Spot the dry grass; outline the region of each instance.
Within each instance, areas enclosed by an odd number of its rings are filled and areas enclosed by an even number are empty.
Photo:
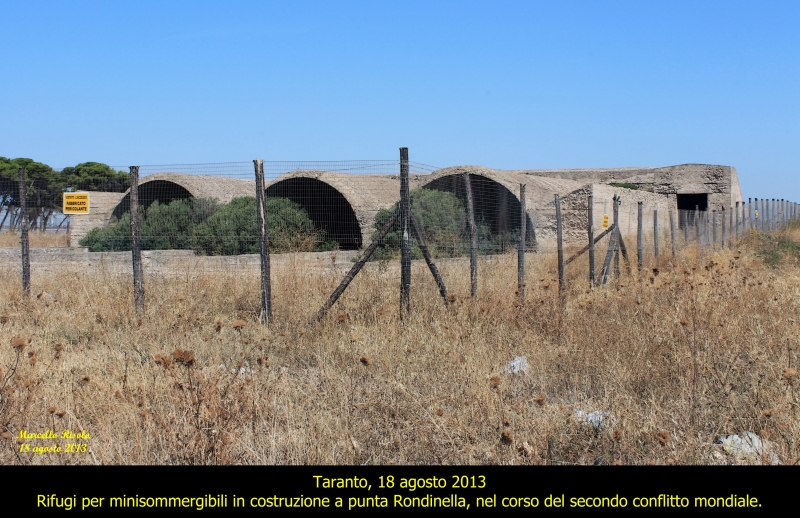
[[[29,234],[29,239],[30,247],[34,248],[47,247],[67,247],[69,242],[69,237],[67,233],[63,231],[57,234],[32,231]],[[0,248],[20,248],[20,232],[1,231],[0,234]]]
[[[276,325],[258,325],[259,294],[257,272],[146,277],[147,309],[140,319],[133,312],[130,277],[78,272],[35,278],[32,298],[24,299],[17,275],[2,275],[0,310],[0,433],[0,463],[209,464],[374,464],[719,463],[731,460],[713,444],[717,436],[752,431],[771,442],[782,463],[796,463],[800,433],[796,386],[800,284],[796,258],[765,264],[763,238],[751,235],[737,250],[699,253],[690,247],[676,261],[614,280],[606,287],[586,291],[584,259],[568,266],[569,285],[563,304],[558,296],[554,253],[530,254],[525,299],[516,296],[515,255],[481,264],[479,297],[470,301],[468,264],[459,260],[440,261],[454,303],[445,308],[423,264],[415,264],[411,315],[400,322],[397,265],[369,265],[321,324],[307,323],[342,276],[323,269],[275,268],[273,292]],[[89,431],[88,452],[76,454],[21,454],[15,436],[22,429],[34,432],[68,429]],[[609,411],[617,420],[600,431],[575,419],[575,411]],[[516,356],[527,356],[528,374],[511,376],[503,367]],[[800,228],[794,226],[786,236],[800,241]],[[53,442],[30,440],[32,447]]]

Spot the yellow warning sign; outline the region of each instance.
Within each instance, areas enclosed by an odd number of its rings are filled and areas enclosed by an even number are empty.
[[[63,214],[89,214],[89,193],[63,193]]]
[[[609,216],[606,214],[604,214],[603,217],[603,229],[608,229],[609,227]]]

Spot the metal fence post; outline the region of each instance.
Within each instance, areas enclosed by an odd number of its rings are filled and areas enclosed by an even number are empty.
[[[477,294],[477,228],[474,213],[474,202],[469,173],[463,173],[467,200],[467,208],[470,238],[470,269],[471,291],[471,297],[474,298]]]
[[[563,294],[564,284],[564,268],[563,245],[563,232],[562,219],[559,194],[555,194],[556,224],[557,222],[557,245],[558,267],[558,272],[559,294]]]

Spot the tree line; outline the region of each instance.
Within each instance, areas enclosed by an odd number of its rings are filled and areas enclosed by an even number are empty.
[[[48,165],[26,158],[11,159],[0,156],[0,229],[17,229],[22,222],[21,203],[19,195],[18,170],[23,167],[25,175],[27,216],[32,230],[44,230],[52,223],[54,218],[61,214],[63,193],[79,191],[124,192],[130,187],[130,177],[128,172],[115,170],[108,165],[96,162],[86,162],[57,171]]]

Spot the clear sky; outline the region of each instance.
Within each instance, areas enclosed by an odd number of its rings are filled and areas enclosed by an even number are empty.
[[[0,88],[0,156],[33,158],[59,168],[90,160],[119,165],[275,160],[395,159],[401,146],[409,147],[411,160],[440,167],[469,164],[501,168],[623,167],[707,163],[736,166],[745,197],[777,197],[800,201],[800,1],[499,1],[218,1],[0,1],[4,33],[0,46],[4,75]]]

